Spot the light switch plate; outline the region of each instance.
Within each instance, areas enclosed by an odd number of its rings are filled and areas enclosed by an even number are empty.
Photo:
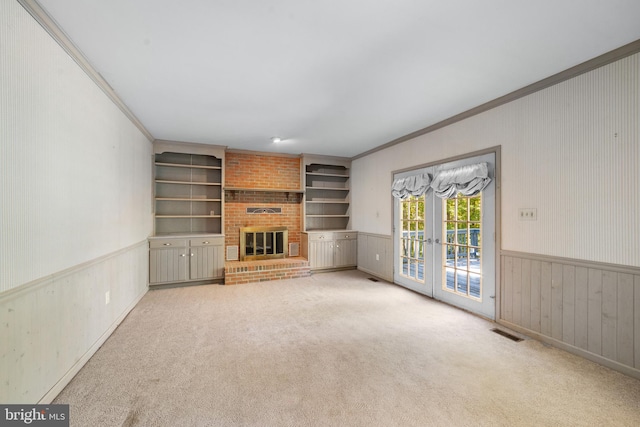
[[[518,211],[518,216],[519,220],[524,221],[533,221],[537,220],[537,209],[535,208],[519,208]]]

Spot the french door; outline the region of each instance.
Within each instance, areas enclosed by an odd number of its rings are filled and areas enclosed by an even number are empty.
[[[491,319],[495,317],[495,184],[493,178],[491,183],[475,196],[463,196],[459,194],[450,199],[440,199],[432,190],[421,196],[411,196],[405,200],[394,199],[394,281],[405,287]],[[489,154],[442,164],[398,174],[394,178],[417,173],[429,173],[432,177],[440,171],[475,163],[486,162],[489,166],[491,178],[495,176],[495,153]]]

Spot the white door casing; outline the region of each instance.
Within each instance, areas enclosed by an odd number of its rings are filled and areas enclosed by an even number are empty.
[[[403,228],[401,222],[401,201],[394,199],[394,279],[395,283],[426,295],[491,319],[496,317],[495,295],[496,287],[495,254],[496,244],[495,240],[496,222],[495,205],[496,201],[495,188],[495,152],[444,163],[394,175],[394,179],[418,173],[428,173],[433,176],[440,171],[475,163],[486,162],[489,166],[489,175],[493,181],[481,192],[481,249],[477,252],[481,254],[473,259],[470,252],[465,253],[470,266],[472,261],[477,264],[466,269],[473,269],[472,273],[466,273],[467,287],[471,285],[468,277],[481,275],[480,296],[464,295],[454,291],[455,286],[451,285],[452,270],[463,277],[464,270],[453,270],[451,266],[451,260],[446,260],[447,240],[447,231],[443,214],[447,201],[435,196],[430,189],[425,196],[425,219],[423,241],[424,247],[422,260],[424,275],[423,281],[407,273],[407,268],[402,262]],[[449,289],[446,285],[446,269],[445,265],[449,265]],[[450,231],[449,238],[457,239],[457,232],[453,238]],[[454,259],[457,264],[461,259]]]

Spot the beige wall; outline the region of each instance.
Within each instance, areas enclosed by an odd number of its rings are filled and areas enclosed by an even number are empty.
[[[640,132],[638,121],[640,114],[640,53],[626,58],[499,107],[354,161],[352,167],[352,206],[354,230],[390,236],[392,223],[392,198],[379,196],[379,188],[390,188],[393,171],[440,160],[495,146],[502,147],[502,208],[501,213],[502,249],[640,267],[640,226],[636,218],[640,209]],[[537,208],[538,221],[519,221],[517,208]]]
[[[0,401],[28,403],[50,398],[51,392],[85,360],[147,289],[148,263],[146,240],[152,229],[151,182],[151,143],[30,15],[15,1],[1,1],[0,9],[0,309],[3,326],[0,330],[0,372],[4,373],[0,387]],[[106,292],[110,292],[110,303],[106,304]]]

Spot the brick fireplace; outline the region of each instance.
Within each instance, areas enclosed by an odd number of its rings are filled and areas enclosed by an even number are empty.
[[[285,190],[301,190],[301,159],[297,157],[289,157],[247,153],[239,153],[231,151],[226,153],[225,168],[225,220],[224,229],[226,246],[240,246],[240,227],[274,227],[278,226],[287,227],[289,243],[300,243],[302,206],[302,194],[298,192],[289,192]],[[252,207],[265,208],[281,208],[281,213],[247,213],[247,209]]]
[[[300,244],[302,225],[301,158],[297,157],[227,151],[225,158],[225,221],[224,228],[226,249],[236,247],[240,251],[241,244],[240,237],[242,228],[286,228],[288,235],[288,243]],[[278,260],[230,261],[225,262],[225,283],[229,284],[278,279],[289,277],[301,277],[309,275],[308,261],[298,258],[283,258]]]

